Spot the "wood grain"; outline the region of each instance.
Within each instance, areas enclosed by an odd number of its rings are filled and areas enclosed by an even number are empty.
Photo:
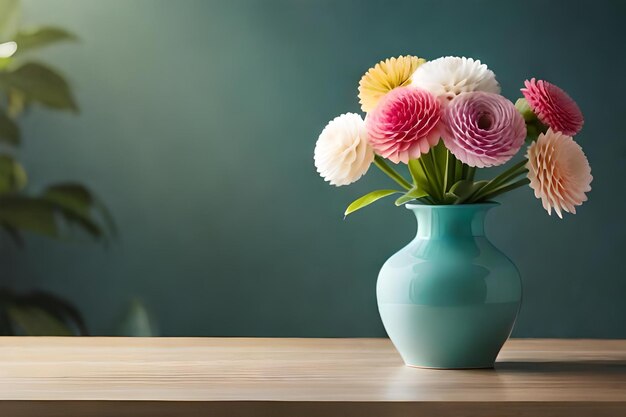
[[[405,367],[387,339],[268,339],[200,338],[0,338],[0,416],[163,416],[167,415],[272,416],[397,416],[546,416],[626,416],[626,340],[567,340],[521,339],[509,341],[501,352],[495,370],[441,371]]]

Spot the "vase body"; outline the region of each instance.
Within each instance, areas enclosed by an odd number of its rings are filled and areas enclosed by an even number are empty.
[[[498,204],[481,204],[440,206],[406,205],[416,214],[418,226],[417,235],[410,243],[387,260],[380,271],[377,283],[377,298],[380,315],[388,335],[407,365],[442,369],[487,368],[493,367],[499,351],[510,334],[518,312],[521,300],[521,280],[516,266],[485,237],[484,221],[487,211]]]

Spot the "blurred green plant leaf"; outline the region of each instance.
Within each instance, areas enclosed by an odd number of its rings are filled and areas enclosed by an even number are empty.
[[[116,330],[116,335],[132,337],[154,337],[159,335],[158,326],[154,317],[142,301],[138,299],[133,299],[128,308],[124,313]]]
[[[14,322],[24,335],[37,336],[71,336],[72,332],[70,328],[56,317],[40,307],[29,305],[19,306],[13,305],[8,308],[8,315],[10,320]]]
[[[4,223],[1,227],[5,232],[11,239],[16,246],[20,248],[24,248],[25,247],[25,243],[23,238],[20,232],[15,227],[5,224]]]
[[[4,142],[13,145],[19,144],[20,140],[20,131],[18,126],[13,119],[6,114],[4,110],[0,108],[0,142]]]
[[[42,26],[18,31],[12,40],[16,42],[18,48],[15,54],[19,54],[32,49],[44,47],[56,43],[66,41],[74,41],[78,40],[77,36],[70,32],[58,27],[50,26]]]
[[[17,31],[21,16],[20,0],[0,0],[0,42],[10,41]]]
[[[10,118],[14,119],[22,113],[26,105],[26,96],[20,90],[11,89],[7,94],[7,104],[8,114]]]
[[[87,335],[88,333],[84,320],[78,309],[65,299],[49,292],[38,290],[28,293],[14,296],[19,306],[31,306],[39,308],[45,311],[63,323],[67,328],[72,329],[72,333],[83,335]]]
[[[39,63],[30,62],[22,65],[14,70],[0,73],[0,87],[8,92],[14,89],[20,91],[24,96],[27,101],[37,102],[43,105],[56,109],[65,110],[78,111],[78,107],[67,82],[61,75],[51,68]]]
[[[67,210],[70,210],[78,214],[85,216],[89,216],[89,215],[94,199],[91,193],[87,188],[80,184],[72,183],[63,183],[50,186],[43,192],[43,198],[60,206]]]
[[[32,336],[55,335],[89,335],[85,323],[78,309],[65,299],[49,292],[38,290],[24,294],[19,294],[8,288],[1,288],[0,293],[0,333],[6,335],[27,335]]]
[[[344,216],[346,216],[366,206],[371,204],[380,199],[390,195],[403,192],[395,190],[377,190],[369,193],[359,198],[350,204],[345,211]]]
[[[107,210],[93,195],[87,188],[79,184],[70,183],[55,185],[47,188],[41,197],[31,197],[14,194],[7,194],[0,197],[0,225],[20,231],[28,231],[51,237],[58,238],[63,235],[60,220],[65,220],[69,226],[77,226],[97,240],[106,239],[105,231],[99,222],[93,217],[94,211],[99,212],[106,225],[108,213],[104,214],[100,211]],[[115,234],[115,230],[110,230],[111,234]]]
[[[18,192],[26,186],[27,182],[27,175],[22,165],[13,159],[10,155],[0,154],[0,195]]]
[[[11,57],[0,57],[0,70],[2,70],[6,68],[13,62],[13,58]]]
[[[93,213],[97,212],[102,219],[110,234],[114,235],[116,231],[112,218],[106,207],[95,197],[93,193],[84,186],[76,183],[64,183],[51,186],[46,189],[43,194],[44,199],[54,204],[68,221],[76,223],[95,238],[104,238],[105,232],[101,226],[93,219]]]
[[[59,235],[57,223],[55,219],[55,208],[53,204],[43,199],[17,195],[0,196],[0,223],[19,230],[29,231],[50,237],[58,237]]]

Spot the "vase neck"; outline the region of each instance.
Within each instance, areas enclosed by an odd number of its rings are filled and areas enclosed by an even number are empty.
[[[408,205],[407,207],[415,213],[418,225],[417,238],[424,239],[432,239],[454,237],[461,237],[484,236],[484,219],[488,210],[496,206],[498,204],[478,204],[458,205],[440,206],[418,205]]]

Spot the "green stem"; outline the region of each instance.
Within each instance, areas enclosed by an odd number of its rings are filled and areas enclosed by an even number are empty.
[[[428,184],[429,189],[429,193],[435,202],[440,203],[443,199],[443,195],[441,192],[440,183],[438,174],[438,170],[436,164],[434,156],[433,157],[434,148],[430,148],[432,149],[426,154],[424,154],[418,159],[422,167],[426,177]]]
[[[476,168],[476,167],[467,166],[467,171],[466,175],[467,175],[466,179],[470,181],[473,181],[475,176]]]
[[[444,195],[452,185],[454,183],[455,173],[454,171],[455,167],[455,160],[454,156],[450,152],[450,151],[446,149],[446,158],[443,191]]]
[[[525,157],[524,159],[499,175],[495,179],[499,179],[499,183],[501,184],[521,174],[522,173],[527,172],[526,167],[528,161]]]
[[[405,189],[408,190],[412,189],[412,185],[407,181],[396,171],[390,166],[386,162],[381,156],[375,154],[374,162],[377,167],[388,176],[397,183]]]
[[[493,198],[497,196],[515,189],[530,183],[530,180],[526,177],[515,182],[499,186],[481,197],[482,200],[488,200]]]
[[[518,176],[527,172],[527,170],[525,167],[528,161],[524,157],[524,159],[498,175],[488,182],[474,197],[475,200],[482,199],[488,194],[502,185]]]
[[[437,163],[437,159],[435,155],[436,150],[435,148],[431,148],[427,155],[430,157],[431,165],[434,176],[436,183],[434,184],[436,189],[441,190],[442,188],[443,181],[443,177],[440,172],[439,169],[440,168]],[[443,192],[441,195],[443,199]]]
[[[464,164],[459,160],[456,157],[454,158],[455,162],[455,166],[454,170],[455,174],[454,179],[454,183],[458,182],[458,181],[463,179],[464,169]]]
[[[436,194],[436,189],[433,188],[433,179],[431,178],[432,174],[427,166],[426,158],[423,154],[421,157],[417,159],[425,178],[425,184],[426,191],[432,199],[433,203],[437,197]]]

